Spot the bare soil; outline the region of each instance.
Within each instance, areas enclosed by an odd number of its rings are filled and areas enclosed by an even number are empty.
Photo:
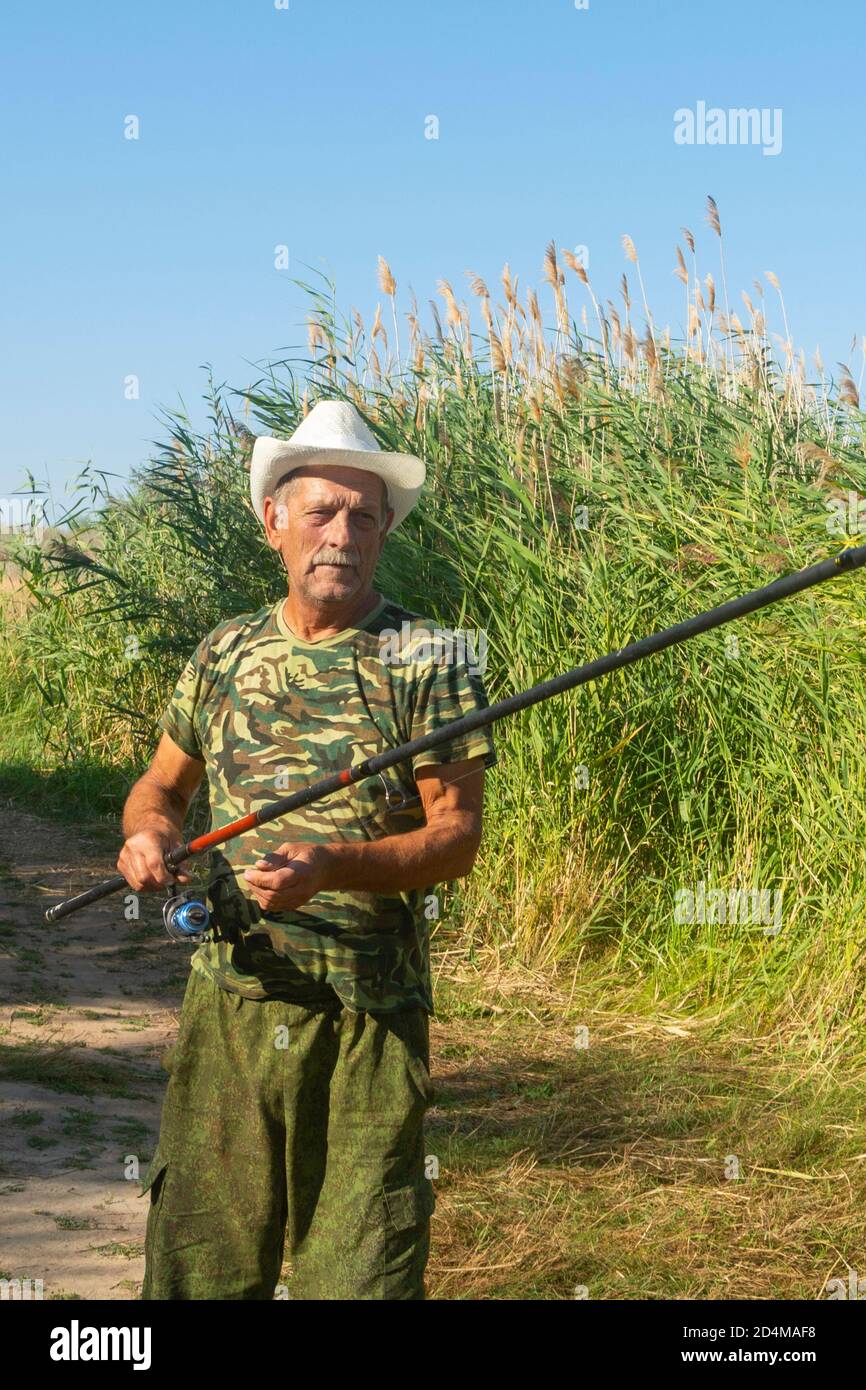
[[[61,897],[90,885],[115,871],[108,841],[99,849],[92,838],[18,812],[7,820],[0,856],[0,1052],[4,1062],[0,1097],[0,1278],[42,1280],[44,1298],[135,1299],[140,1293],[147,1200],[139,1197],[139,1180],[154,1150],[166,1078],[159,1058],[175,1032],[192,948],[169,940],[162,928],[157,898],[140,899],[141,918],[128,920],[120,894],[55,924],[45,924],[43,910]]]

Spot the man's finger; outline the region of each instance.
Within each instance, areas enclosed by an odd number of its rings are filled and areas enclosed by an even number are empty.
[[[270,870],[248,869],[243,872],[247,882],[254,886],[273,893],[281,888],[294,885],[301,876],[297,870],[290,867],[277,870]]]
[[[139,891],[148,891],[160,886],[164,880],[165,871],[159,860],[145,856],[135,855],[132,860],[132,878]]]

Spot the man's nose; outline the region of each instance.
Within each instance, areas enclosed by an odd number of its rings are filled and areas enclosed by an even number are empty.
[[[326,530],[324,539],[331,547],[353,555],[357,554],[358,548],[352,535],[349,515],[345,510],[341,509],[334,513]]]

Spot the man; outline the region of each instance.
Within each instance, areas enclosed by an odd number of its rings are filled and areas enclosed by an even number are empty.
[[[170,1072],[157,1148],[142,1191],[150,1193],[143,1299],[273,1299],[285,1252],[290,1268],[287,1296],[304,1299],[423,1299],[433,1191],[425,1172],[423,1116],[431,1100],[428,1033],[432,1002],[427,931],[433,886],[469,873],[481,838],[484,769],[497,761],[489,730],[478,730],[319,803],[228,842],[213,854],[209,882],[213,932],[194,954],[176,1042],[163,1061]],[[188,805],[206,772],[213,829],[384,748],[400,745],[487,703],[482,682],[452,645],[431,644],[431,625],[376,592],[372,579],[387,536],[408,514],[424,486],[424,464],[412,456],[384,452],[351,403],[320,400],[287,442],[262,436],[253,447],[250,484],[254,509],[288,573],[288,598],[222,623],[203,639],[190,660],[161,722],[162,736],[152,763],[126,800],[119,868],[134,889],[159,891],[169,880],[163,855],[179,842]]]

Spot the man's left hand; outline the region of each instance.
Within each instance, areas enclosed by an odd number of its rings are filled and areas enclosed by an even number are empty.
[[[265,913],[278,912],[299,908],[318,893],[329,886],[328,875],[330,860],[326,846],[318,844],[301,844],[285,843],[259,861],[254,868],[245,870],[244,877],[253,896]]]

